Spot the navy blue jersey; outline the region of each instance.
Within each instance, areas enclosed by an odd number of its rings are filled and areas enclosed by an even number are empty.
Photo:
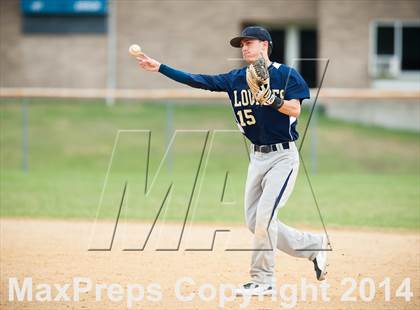
[[[246,81],[246,67],[234,70],[224,74],[214,75],[192,74],[180,71],[172,68],[166,65],[162,64],[158,71],[170,78],[193,87],[212,91],[227,92],[231,101],[237,124],[242,133],[254,144],[261,145],[273,144],[293,141],[297,140],[299,136],[296,130],[297,120],[296,118],[282,113],[270,107],[261,105],[255,100]],[[277,96],[282,96],[285,100],[298,99],[301,101],[310,97],[308,86],[304,80],[296,70],[288,66],[276,63],[272,63],[268,68],[270,76],[270,86],[272,90]]]

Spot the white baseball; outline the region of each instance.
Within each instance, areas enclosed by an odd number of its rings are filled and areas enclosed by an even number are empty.
[[[132,44],[131,46],[130,44],[129,51],[128,49],[130,55],[135,56],[137,56],[141,54],[142,52],[141,53],[141,48],[140,46],[136,44]]]

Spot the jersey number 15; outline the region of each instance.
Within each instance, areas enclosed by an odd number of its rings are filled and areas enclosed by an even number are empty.
[[[241,110],[237,111],[238,118],[240,122],[240,125],[243,127],[247,125],[254,125],[256,122],[255,118],[252,114],[252,110],[250,109],[244,109],[243,111]]]

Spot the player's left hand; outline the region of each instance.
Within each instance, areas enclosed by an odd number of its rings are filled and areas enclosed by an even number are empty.
[[[269,106],[276,110],[280,109],[283,104],[283,99],[276,96],[272,91],[270,85],[270,78],[266,62],[264,58],[260,57],[249,65],[246,70],[246,77],[247,83],[256,101],[262,105]]]
[[[275,98],[275,96],[271,89],[266,87],[262,87],[256,94],[255,97],[256,101],[260,103],[262,105],[271,105]]]
[[[260,103],[262,105],[269,106],[276,110],[277,110],[282,107],[283,103],[283,99],[276,96],[269,87],[260,87],[260,89],[255,96],[256,101]]]

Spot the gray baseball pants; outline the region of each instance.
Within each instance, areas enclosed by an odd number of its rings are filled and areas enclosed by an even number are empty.
[[[299,165],[299,155],[295,143],[291,141],[289,149],[283,149],[281,144],[278,145],[277,150],[269,153],[254,152],[251,144],[250,160],[245,191],[245,217],[247,226],[254,235],[252,257],[250,272],[252,281],[261,284],[272,284],[274,279],[275,253],[276,248],[292,256],[306,258],[313,261],[318,251],[297,251],[297,249],[320,249],[322,245],[322,235],[299,231],[286,225],[277,219],[278,210],[285,205],[292,192],[297,177]]]

